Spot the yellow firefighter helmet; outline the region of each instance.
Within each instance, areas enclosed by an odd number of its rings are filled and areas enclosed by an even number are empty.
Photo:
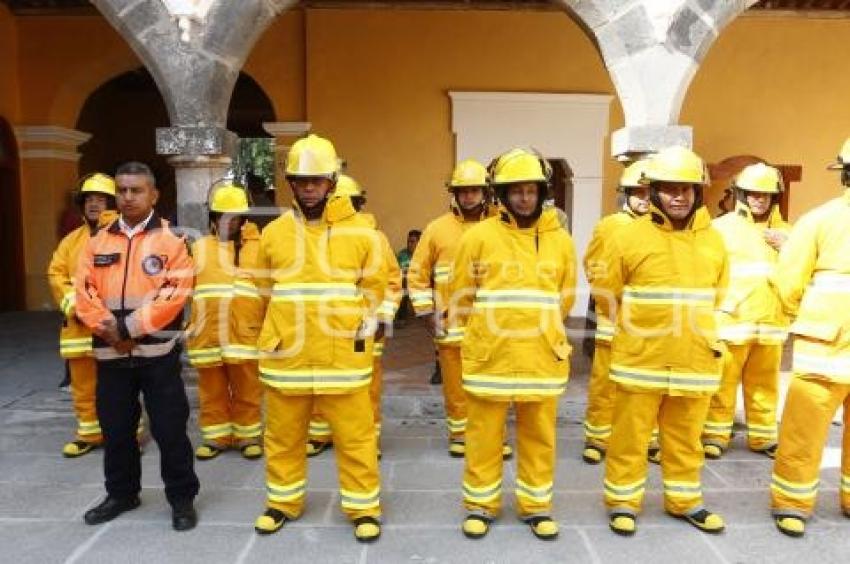
[[[311,178],[320,177],[335,180],[339,171],[340,163],[334,145],[328,140],[312,134],[295,142],[289,152],[286,164],[286,178]]]
[[[709,176],[705,163],[696,153],[682,146],[673,146],[664,149],[651,157],[641,180],[641,184],[649,184],[655,182],[677,182],[695,184],[703,186],[709,184]]]
[[[739,190],[754,192],[776,194],[780,193],[784,191],[784,184],[780,171],[776,168],[764,163],[758,163],[746,167],[736,176],[733,186]]]
[[[454,170],[451,178],[447,185],[450,191],[455,188],[468,187],[484,187],[488,186],[489,180],[486,168],[480,163],[473,159],[468,159],[458,163]]]
[[[491,183],[495,186],[528,182],[549,184],[552,173],[549,163],[538,154],[529,150],[517,148],[501,155],[491,166]]]
[[[365,196],[364,192],[358,182],[350,176],[344,174],[340,174],[337,181],[336,188],[334,192],[334,196],[361,197]]]
[[[645,185],[641,181],[641,180],[649,164],[649,159],[645,158],[634,162],[630,164],[626,167],[621,175],[619,182],[618,189],[624,191],[629,188],[637,188]]]
[[[243,188],[230,182],[226,182],[214,188],[210,200],[209,208],[211,212],[222,213],[241,214],[249,212],[249,205],[247,195]]]

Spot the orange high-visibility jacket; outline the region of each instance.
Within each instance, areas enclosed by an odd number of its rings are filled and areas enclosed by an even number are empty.
[[[183,307],[192,290],[193,266],[185,241],[170,230],[167,221],[154,214],[142,231],[130,239],[122,231],[117,220],[101,231],[88,242],[80,260],[76,280],[76,301],[77,315],[95,334],[93,342],[95,356],[100,360],[111,360],[132,358],[142,360],[161,356],[170,352],[180,337]],[[98,324],[111,317],[116,318],[121,336],[135,340],[135,346],[129,354],[121,355],[97,335]]]
[[[217,366],[225,362],[234,363],[257,359],[256,343],[264,314],[263,303],[251,273],[257,269],[260,234],[256,224],[246,221],[241,230],[241,244],[238,254],[238,266],[235,255],[235,243],[231,241],[223,242],[213,233],[204,237],[192,244],[192,254],[196,270],[187,340],[188,358],[194,367]]]

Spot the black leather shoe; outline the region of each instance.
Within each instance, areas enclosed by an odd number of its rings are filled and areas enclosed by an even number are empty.
[[[185,531],[193,529],[197,524],[198,517],[191,501],[173,505],[172,511],[172,525],[174,530],[179,531]]]
[[[130,498],[118,498],[107,496],[107,498],[98,505],[84,513],[84,520],[87,525],[96,525],[110,521],[117,517],[121,514],[139,507],[140,503],[138,496]]]

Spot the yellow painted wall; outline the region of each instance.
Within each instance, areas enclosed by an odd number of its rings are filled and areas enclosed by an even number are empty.
[[[307,12],[307,116],[316,132],[330,136],[349,163],[349,172],[361,181],[369,193],[369,206],[397,249],[402,245],[407,229],[423,226],[447,208],[444,184],[453,167],[454,151],[448,90],[613,93],[613,85],[590,39],[562,12],[479,11],[347,10],[315,9]],[[613,103],[611,117],[613,128],[622,126],[620,105]],[[611,162],[607,172],[611,190],[621,167]]]
[[[305,57],[304,12],[300,10],[291,10],[278,17],[257,42],[244,66],[243,70],[258,82],[272,100],[278,122],[306,120],[305,87]]]
[[[839,193],[838,174],[825,170],[825,165],[834,159],[843,140],[850,135],[850,74],[847,70],[847,62],[850,58],[850,19],[816,19],[797,17],[758,17],[746,16],[732,23],[709,52],[689,91],[682,113],[682,122],[695,127],[695,148],[708,159],[716,161],[738,154],[752,154],[780,164],[799,164],[803,166],[803,181],[793,185],[790,195],[790,215],[792,219]]]
[[[4,118],[11,124],[17,123],[19,111],[19,96],[18,81],[19,83],[17,36],[17,27],[15,19],[9,11],[5,4],[0,4],[0,117]]]

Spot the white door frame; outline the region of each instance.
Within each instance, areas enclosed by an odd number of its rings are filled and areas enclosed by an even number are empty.
[[[565,159],[573,172],[573,216],[570,230],[574,240],[579,262],[589,242],[593,229],[601,214],[601,203],[603,190],[604,144],[609,132],[609,118],[612,95],[598,94],[527,93],[449,91],[452,107],[452,129],[456,139],[456,160],[474,158],[486,164],[495,156],[514,147],[532,147],[540,151],[546,159]],[[572,315],[581,316],[585,315],[589,292],[585,277],[578,272],[578,296]]]

